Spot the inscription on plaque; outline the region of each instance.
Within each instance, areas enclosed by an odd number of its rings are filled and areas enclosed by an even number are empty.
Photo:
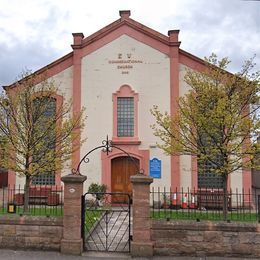
[[[150,176],[154,178],[161,178],[161,160],[160,160],[156,158],[152,158],[154,159],[150,160]]]

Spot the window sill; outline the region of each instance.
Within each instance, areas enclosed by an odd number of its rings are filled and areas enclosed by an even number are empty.
[[[141,143],[142,142],[137,139],[139,138],[133,137],[113,137],[112,140],[112,144],[115,145],[140,145]]]

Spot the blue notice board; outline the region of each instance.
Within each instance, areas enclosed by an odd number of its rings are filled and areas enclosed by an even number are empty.
[[[160,160],[156,158],[152,158],[154,159],[150,160],[150,176],[154,178],[161,178],[161,160]]]

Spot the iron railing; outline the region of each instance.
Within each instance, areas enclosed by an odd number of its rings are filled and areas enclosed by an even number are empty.
[[[63,188],[56,186],[44,186],[34,185],[29,187],[29,199],[28,210],[26,214],[32,215],[59,216],[63,215]],[[5,214],[19,214],[21,215],[25,213],[24,200],[25,200],[25,191],[24,187],[20,185],[14,186],[10,186],[4,187],[0,187],[0,215]]]
[[[150,193],[151,209],[151,217],[157,219],[179,219],[177,220],[185,219],[201,221],[199,220],[216,220],[239,221],[256,221],[260,222],[260,196],[250,190],[246,191],[243,189],[239,191],[238,189],[234,190],[228,190],[226,194],[227,214],[224,214],[224,197],[225,197],[223,189],[183,189],[152,188]]]

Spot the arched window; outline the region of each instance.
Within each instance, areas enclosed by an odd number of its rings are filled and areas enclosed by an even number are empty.
[[[41,133],[46,133],[44,137],[44,143],[37,149],[33,156],[33,161],[37,162],[40,166],[42,161],[46,159],[46,156],[50,156],[52,153],[55,157],[55,134],[56,136],[55,124],[52,124],[50,129],[50,125],[46,122],[53,119],[56,113],[56,99],[52,97],[37,97],[34,101],[34,110],[33,115],[34,119],[32,120],[37,120],[36,126]],[[38,170],[35,174],[37,175],[32,179],[32,185],[55,185],[55,174],[54,170],[56,165],[54,165],[55,161],[52,162],[53,165],[49,165],[48,168],[49,170],[43,169]],[[41,112],[40,109],[36,109],[41,107]]]
[[[130,86],[126,85],[122,85],[117,92],[113,94],[113,141],[138,141],[138,117],[137,119],[138,113],[138,94],[133,91]]]

